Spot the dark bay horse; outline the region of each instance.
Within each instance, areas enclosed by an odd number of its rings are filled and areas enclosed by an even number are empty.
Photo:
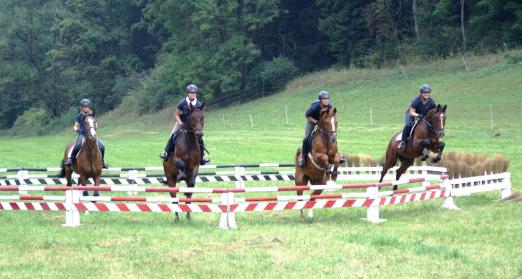
[[[315,130],[312,134],[312,145],[310,153],[302,155],[308,156],[304,167],[299,167],[298,163],[302,150],[298,148],[296,155],[295,186],[302,186],[307,185],[309,181],[313,185],[325,185],[328,179],[335,181],[337,177],[337,169],[340,163],[340,156],[338,152],[336,137],[337,123],[336,108],[331,109],[325,109],[321,111],[320,119]],[[307,219],[309,222],[313,220],[313,212],[310,208],[308,212]],[[314,190],[312,195],[318,195],[322,193],[322,190]],[[296,195],[302,195],[304,191],[300,190]],[[330,175],[330,169],[333,164],[334,168]],[[301,219],[303,216],[303,210],[301,210]]]
[[[408,140],[407,144],[403,151],[398,149],[401,133],[395,134],[390,141],[388,145],[381,175],[380,181],[381,183],[387,171],[391,168],[400,160],[401,164],[396,174],[397,181],[401,176],[414,162],[415,158],[422,156],[421,158],[424,162],[428,158],[431,151],[437,154],[433,159],[433,163],[440,161],[445,145],[443,141],[446,116],[446,110],[447,106],[438,105],[437,107],[429,111],[425,117],[419,120],[417,124],[414,128],[412,139]],[[397,185],[394,185],[393,189],[397,190]]]
[[[188,120],[183,124],[183,128],[178,133],[173,150],[171,150],[172,154],[168,158],[168,160],[163,162],[164,172],[167,179],[167,183],[169,187],[175,187],[178,180],[178,176],[180,176],[180,180],[184,180],[189,188],[194,187],[200,164],[200,155],[202,151],[198,142],[198,137],[203,135],[204,121],[204,102],[201,107],[197,108],[189,107],[190,109]],[[192,193],[184,193],[187,198],[192,198]],[[186,216],[188,220],[192,219],[189,211]],[[170,193],[172,198],[176,198],[176,193]],[[176,220],[179,220],[179,216],[176,211]]]
[[[86,186],[89,178],[92,178],[94,182],[94,186],[100,186],[100,178],[102,171],[103,164],[101,152],[97,144],[97,137],[96,133],[97,125],[96,119],[94,115],[89,115],[84,118],[84,122],[86,133],[83,146],[78,155],[72,166],[65,166],[63,161],[68,157],[68,153],[71,147],[72,148],[76,141],[70,142],[67,146],[64,153],[64,158],[61,165],[61,176],[67,178],[67,186],[71,186],[72,182],[71,178],[73,171],[79,174],[78,185]],[[98,191],[94,191],[94,196],[99,196]],[[88,195],[87,191],[83,191],[84,196]]]

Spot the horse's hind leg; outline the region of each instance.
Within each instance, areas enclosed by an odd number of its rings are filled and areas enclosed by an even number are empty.
[[[298,171],[295,175],[295,185],[298,186],[303,186],[307,185],[309,180],[308,177],[306,177],[302,171]],[[298,196],[302,196],[303,194],[303,190],[298,190],[296,191]],[[302,208],[300,211],[300,218],[303,219],[304,217],[304,213]]]
[[[402,175],[404,173],[405,173],[408,168],[414,163],[414,159],[413,159],[406,158],[402,160],[399,169],[397,169],[396,177],[396,181],[398,181]],[[397,190],[397,185],[393,185],[393,190]]]
[[[85,176],[81,175],[80,176],[78,179],[78,186],[86,186],[87,184],[87,178]],[[88,191],[84,190],[82,193],[83,196],[89,196]]]
[[[379,182],[382,182],[388,170],[393,167],[397,163],[398,157],[397,153],[395,151],[392,143],[390,143],[387,149],[386,154],[385,161],[383,165],[383,168],[381,172],[381,176]]]

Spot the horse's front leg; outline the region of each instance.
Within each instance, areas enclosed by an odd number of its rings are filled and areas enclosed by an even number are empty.
[[[97,176],[93,178],[94,186],[100,186],[100,176]],[[98,191],[94,191],[94,195],[95,197],[99,196],[99,192]]]
[[[194,188],[195,186],[196,179],[197,175],[197,169],[195,170],[187,171],[186,183],[188,188]],[[192,192],[186,192],[185,195],[187,199],[191,199],[193,194]],[[187,220],[191,221],[191,214],[189,210],[186,215]],[[185,203],[187,204],[191,204],[190,200]]]
[[[429,148],[431,144],[431,140],[429,139],[424,139],[420,142],[422,147],[423,147],[421,160],[424,161],[428,159],[429,157],[430,150]]]
[[[445,147],[445,142],[441,141],[442,142],[439,142],[437,146],[438,146],[437,151],[436,150],[437,155],[433,158],[432,162],[434,163],[438,163],[441,159],[443,151]]]
[[[78,179],[78,186],[86,186],[87,184],[87,178],[85,176],[81,175],[80,175]],[[89,196],[88,193],[88,191],[84,190],[82,193],[83,196]]]

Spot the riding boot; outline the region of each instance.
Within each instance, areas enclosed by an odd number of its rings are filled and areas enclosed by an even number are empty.
[[[206,150],[204,142],[202,136],[198,136],[197,138],[200,146],[200,165],[205,165],[209,163],[211,161],[204,157],[204,154]]]
[[[175,140],[177,133],[174,133],[170,136],[164,151],[160,155],[160,159],[164,161],[167,161],[169,155],[173,149],[174,148]]]
[[[401,141],[398,148],[402,151],[405,149],[409,131],[409,125],[405,125],[405,126],[402,133],[401,140]]]
[[[77,139],[75,143],[70,157],[69,157],[64,161],[64,165],[69,166],[71,166],[75,160],[78,154],[82,147],[83,143],[83,135],[80,134]]]
[[[104,159],[105,151],[105,147],[103,143],[98,139],[97,140],[97,144],[100,150],[102,157],[102,164],[104,169],[108,169],[108,165],[106,163]]]

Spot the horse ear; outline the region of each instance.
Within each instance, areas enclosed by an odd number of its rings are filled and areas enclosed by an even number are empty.
[[[205,106],[205,102],[204,101],[201,105],[200,109],[203,110]]]
[[[333,108],[333,114],[336,114],[337,110],[336,108]]]
[[[439,103],[437,106],[437,112],[438,110],[439,112],[441,107]]]
[[[324,109],[326,110],[322,110],[320,114],[320,118],[323,118],[323,115],[328,112],[329,112],[329,109]]]
[[[445,113],[447,106],[447,105],[444,105],[443,110]]]

